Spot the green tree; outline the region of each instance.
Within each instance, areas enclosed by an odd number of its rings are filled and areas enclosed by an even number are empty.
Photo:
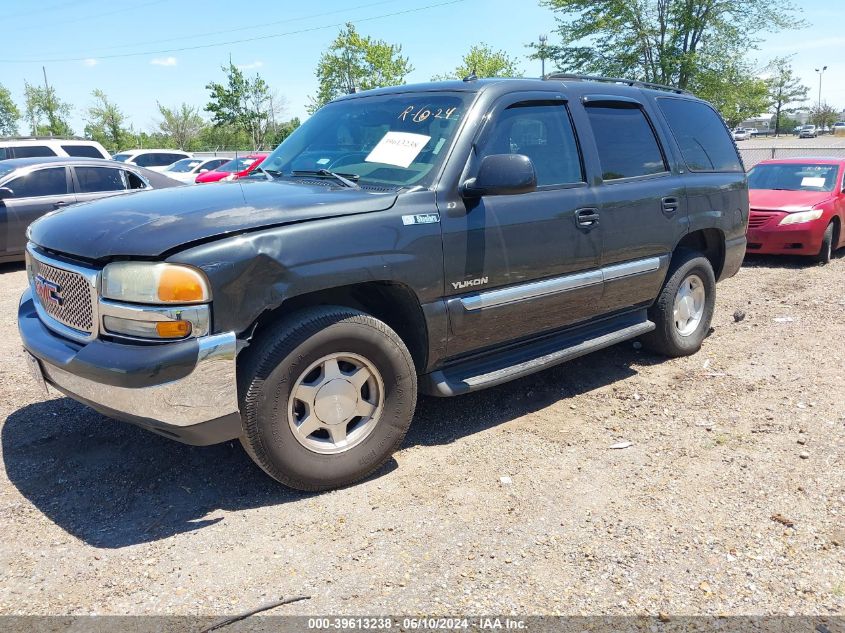
[[[157,121],[158,131],[169,138],[171,143],[183,150],[191,148],[200,135],[206,124],[197,107],[191,106],[184,102],[179,106],[168,108],[157,102],[157,105],[161,119]]]
[[[761,115],[768,110],[771,104],[768,92],[768,85],[743,61],[736,58],[732,60],[723,60],[718,71],[709,67],[698,72],[689,87],[694,93],[713,104],[731,128],[735,127],[748,118]]]
[[[86,135],[114,151],[118,151],[124,144],[128,135],[128,131],[124,126],[127,119],[118,106],[109,100],[106,94],[102,90],[96,89],[91,93],[95,100],[94,104],[88,108],[85,131]]]
[[[759,32],[799,27],[804,24],[795,18],[795,6],[787,0],[775,3],[763,0],[543,0],[543,4],[559,14],[557,32],[561,39],[561,45],[547,46],[548,53],[557,66],[568,71],[630,78],[688,88],[692,86],[695,78],[701,71],[720,72],[722,59],[732,60],[758,45],[755,37]]]
[[[11,97],[10,91],[0,84],[0,136],[8,136],[18,134],[17,122],[20,118],[20,112]]]
[[[300,119],[297,117],[278,125],[274,133],[270,143],[271,147],[275,147],[282,142],[301,125]]]
[[[359,34],[352,23],[348,23],[320,58],[316,71],[319,86],[316,96],[311,97],[307,110],[312,113],[330,101],[342,95],[359,90],[367,90],[380,87],[404,84],[406,76],[414,70],[407,58],[401,55],[402,47]]]
[[[31,133],[35,135],[72,136],[73,132],[67,120],[71,112],[71,106],[57,97],[54,87],[41,87],[25,82],[25,116],[31,127]]]
[[[830,127],[838,120],[839,112],[837,109],[825,102],[822,102],[812,107],[810,111],[810,120],[819,128],[826,126]]]
[[[242,71],[230,61],[228,65],[221,68],[226,74],[226,84],[212,82],[206,85],[211,94],[206,110],[212,114],[212,121],[215,126],[231,126],[249,135],[254,149],[263,145],[275,119],[284,110],[284,100],[274,96],[266,82],[257,73],[253,79],[245,77]]]
[[[506,52],[501,50],[494,50],[484,42],[471,47],[468,53],[464,55],[461,63],[452,73],[432,77],[432,81],[455,79],[461,79],[473,74],[480,78],[499,77],[520,77],[524,74],[517,66],[517,60],[508,56]]]
[[[782,124],[782,116],[784,111],[788,113],[790,105],[806,101],[809,88],[803,85],[800,80],[794,73],[788,58],[776,58],[768,65],[772,75],[767,81],[768,95],[775,113],[775,134],[779,135],[781,128],[791,130],[789,126]]]

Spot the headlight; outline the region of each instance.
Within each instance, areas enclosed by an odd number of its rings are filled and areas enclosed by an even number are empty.
[[[133,303],[154,304],[187,304],[204,303],[210,301],[210,293],[206,278],[199,270],[186,266],[163,263],[133,262],[114,262],[106,266],[102,273],[101,293],[104,298]]]
[[[803,223],[819,219],[823,214],[823,209],[814,209],[812,210],[788,213],[780,222],[779,225],[787,225]]]

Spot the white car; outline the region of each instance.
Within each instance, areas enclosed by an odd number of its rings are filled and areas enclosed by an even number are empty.
[[[231,159],[227,158],[213,157],[215,158],[186,158],[178,161],[165,168],[162,173],[173,179],[183,182],[193,184],[196,178],[199,174],[214,170]]]
[[[808,124],[801,127],[799,134],[799,138],[817,138],[818,134],[817,126]]]
[[[180,160],[187,158],[192,158],[192,154],[180,150],[158,149],[136,149],[132,150],[125,150],[113,155],[112,159],[120,162],[124,162],[160,172],[170,165]]]
[[[99,158],[106,159],[111,158],[101,144],[93,140],[79,139],[65,139],[53,137],[7,137],[0,139],[0,160],[16,158],[59,157]]]
[[[734,140],[747,140],[751,138],[751,134],[750,130],[745,129],[741,128],[736,128],[738,129],[733,130],[733,136]]]

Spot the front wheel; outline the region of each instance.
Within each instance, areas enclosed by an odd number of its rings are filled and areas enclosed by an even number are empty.
[[[676,254],[667,279],[656,301],[649,310],[649,317],[656,325],[655,330],[644,336],[643,341],[648,347],[666,356],[675,357],[690,355],[698,351],[709,330],[715,305],[715,275],[710,261],[698,253],[685,251]]]
[[[834,229],[832,221],[827,227],[825,231],[819,253],[815,256],[815,260],[819,263],[826,264],[830,262],[832,258],[833,248],[833,237]]]
[[[417,385],[414,364],[406,346],[392,329],[372,316],[345,307],[326,307],[306,310],[287,318],[256,339],[240,372],[241,409],[244,431],[241,441],[250,457],[271,477],[292,488],[314,491],[345,486],[366,477],[386,462],[402,441],[410,425],[416,402]]]

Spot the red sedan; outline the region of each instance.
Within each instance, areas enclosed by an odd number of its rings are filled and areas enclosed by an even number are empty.
[[[266,153],[254,153],[230,160],[214,170],[206,172],[197,176],[195,183],[203,183],[216,182],[222,180],[234,180],[246,176],[257,167],[270,154]]]
[[[845,245],[842,227],[845,216],[845,198],[843,178],[845,171],[845,159],[821,158],[767,160],[757,164],[749,173],[750,216],[747,233],[747,253],[808,255],[823,263],[830,261],[833,251]]]

